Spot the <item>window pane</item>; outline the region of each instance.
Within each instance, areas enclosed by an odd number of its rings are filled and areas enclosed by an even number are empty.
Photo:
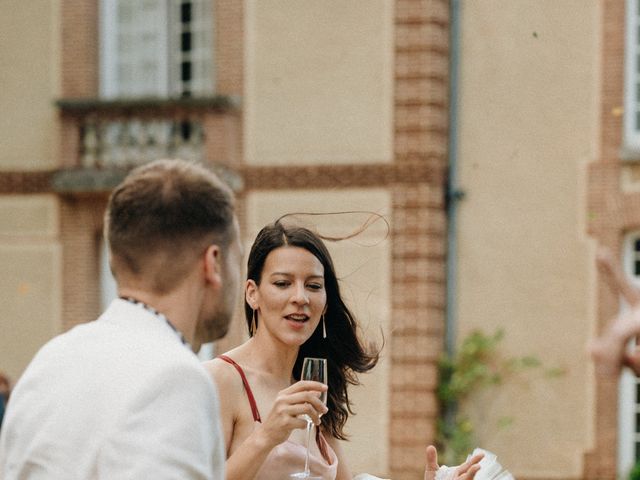
[[[181,3],[181,22],[184,23],[190,23],[192,20],[192,7],[191,2]]]
[[[635,458],[636,460],[640,460],[640,443],[636,442],[635,445]]]
[[[635,252],[640,252],[640,238],[639,238],[635,240],[634,244],[634,248]],[[640,99],[640,96],[639,97]]]
[[[182,81],[187,81],[191,80],[192,75],[191,66],[191,62],[182,62],[181,69],[181,77]]]
[[[636,276],[640,276],[640,261],[636,261],[638,260],[634,261],[634,275]]]
[[[192,50],[191,38],[192,38],[191,32],[183,32],[181,35],[181,51],[183,52],[187,52]]]

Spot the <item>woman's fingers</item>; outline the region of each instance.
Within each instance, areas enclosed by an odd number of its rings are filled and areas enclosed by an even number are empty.
[[[480,470],[480,466],[476,464],[476,465],[471,466],[467,472],[460,477],[459,476],[460,480],[473,480],[475,477],[476,473]]]
[[[323,392],[327,391],[328,387],[327,385],[320,382],[306,380],[302,380],[295,383],[280,392],[281,393],[288,393],[290,394],[305,391],[312,391]]]
[[[479,463],[484,457],[484,453],[479,453],[469,458],[463,463],[456,467],[456,479],[461,480],[472,480],[480,469]]]
[[[290,430],[298,428],[304,428],[306,425],[306,419],[302,418],[301,415],[306,415],[312,420],[314,424],[319,425],[321,416],[328,411],[327,406],[319,399],[321,391],[315,390],[300,390],[300,388],[310,385],[300,385],[296,384],[294,389],[290,387],[280,392],[270,415],[274,419],[269,424],[278,425],[282,428]],[[325,386],[316,382],[306,382],[314,385],[310,386]]]
[[[287,412],[293,419],[305,418],[304,416],[308,416],[315,425],[321,425],[321,417],[322,413],[318,413],[315,409],[311,404],[295,404],[288,407]],[[296,427],[294,428],[301,428],[306,426],[306,418],[302,426]]]
[[[437,449],[431,445],[426,448],[426,465],[424,477],[424,480],[435,480],[435,475],[439,468],[437,460]]]
[[[289,414],[293,416],[307,414],[317,426],[320,424],[320,417],[328,411],[327,406],[319,399],[319,392],[313,391],[307,391],[288,395],[281,398],[283,408],[286,408]]]

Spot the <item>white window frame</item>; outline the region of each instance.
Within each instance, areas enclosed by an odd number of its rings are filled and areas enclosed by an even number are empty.
[[[639,382],[638,378],[627,369],[624,369],[618,387],[618,472],[622,473],[624,479],[636,462],[636,443],[640,443],[640,432],[636,431],[636,416],[640,411],[640,403],[636,397]],[[640,231],[635,231],[625,235],[623,250],[623,269],[628,278],[640,287],[640,275],[635,275],[634,261],[640,261],[640,251],[636,251],[635,246],[636,242],[640,240]],[[621,299],[621,310],[628,309],[627,304]],[[633,342],[630,347],[634,347]]]
[[[99,12],[100,96],[107,99],[144,96],[165,97],[181,97],[184,88],[188,89],[192,96],[203,96],[213,94],[215,85],[214,25],[213,16],[214,0],[192,0],[192,20],[190,24],[191,38],[191,51],[182,53],[180,46],[180,34],[185,28],[180,19],[181,0],[156,0],[160,13],[165,19],[164,25],[158,22],[157,29],[160,38],[159,47],[149,57],[159,68],[153,84],[147,93],[140,95],[136,92],[129,92],[118,81],[118,40],[120,31],[118,19],[118,6],[120,2],[127,2],[131,0],[100,0]],[[182,82],[180,65],[183,60],[191,62],[191,81]]]
[[[640,0],[626,0],[625,21],[625,54],[624,63],[625,67],[624,96],[623,135],[623,148],[622,157],[629,159],[640,159],[640,115],[640,100],[639,96],[640,82],[640,67],[639,63],[640,47],[639,31],[640,27]]]

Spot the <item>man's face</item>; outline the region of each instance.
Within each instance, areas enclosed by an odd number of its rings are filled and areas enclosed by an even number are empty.
[[[220,260],[222,284],[220,290],[209,295],[201,313],[201,317],[196,329],[196,343],[207,343],[221,338],[226,334],[238,302],[241,276],[242,250],[237,220],[234,220],[233,230],[233,238],[227,248],[221,252]]]

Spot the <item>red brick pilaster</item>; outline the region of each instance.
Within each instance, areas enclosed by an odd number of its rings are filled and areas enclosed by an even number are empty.
[[[444,340],[446,225],[443,188],[447,163],[448,126],[449,38],[449,2],[445,0],[395,0],[395,164],[415,163],[430,173],[423,183],[398,182],[393,186],[392,241],[392,308],[390,422],[390,476],[398,480],[422,478],[424,470],[424,448],[435,440],[438,410],[435,392],[438,382],[437,361],[443,350]]]
[[[621,172],[622,162],[619,156],[622,144],[622,117],[617,113],[623,105],[624,77],[625,17],[625,2],[606,0],[602,2],[602,45],[600,134],[601,146],[600,157],[589,165],[587,187],[587,231],[600,244],[606,246],[616,253],[621,253],[622,239],[627,231],[640,227],[640,205],[637,194],[624,194],[621,189]],[[585,453],[584,480],[614,480],[616,476],[617,450],[617,410],[618,400],[617,379],[606,380],[597,377],[595,391],[594,440],[593,449]],[[618,310],[618,298],[599,277],[597,285],[597,330],[601,331]]]

